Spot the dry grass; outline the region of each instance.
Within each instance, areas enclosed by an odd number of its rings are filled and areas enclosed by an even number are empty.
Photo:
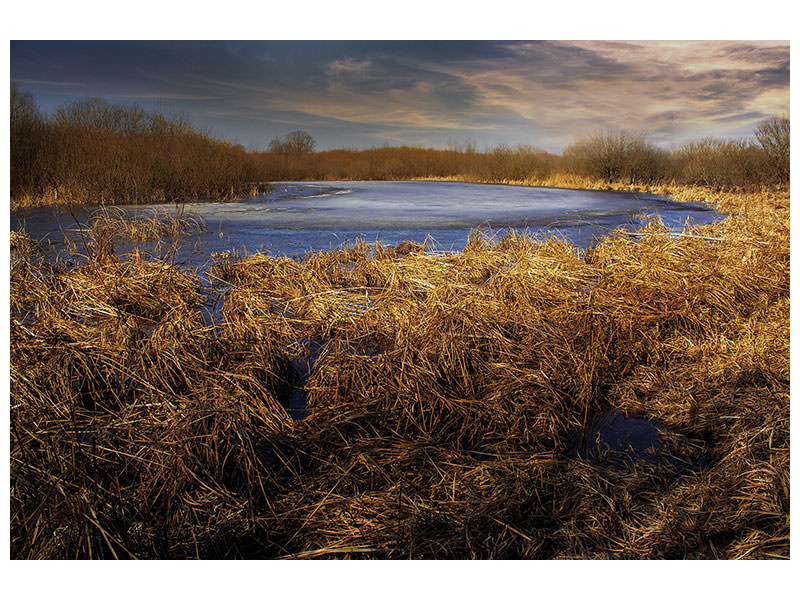
[[[144,212],[136,216],[131,216],[122,209],[114,207],[102,207],[96,211],[89,220],[88,226],[91,231],[93,238],[97,239],[106,236],[134,241],[154,241],[205,232],[207,227],[200,216],[192,213],[186,213],[182,210],[175,216],[153,209]]]
[[[583,253],[563,241],[511,235],[498,240],[474,234],[461,254],[439,255],[408,245],[394,248],[371,244],[308,255],[302,262],[264,255],[216,257],[213,291],[200,289],[196,275],[165,264],[103,252],[72,271],[20,258],[11,270],[11,553],[16,558],[122,557],[175,558],[745,558],[789,557],[789,193],[719,194],[702,191],[703,197],[737,216],[675,236],[656,221],[633,236],[618,233]],[[583,460],[569,449],[576,433],[609,410],[650,418],[665,428],[654,461],[629,452]],[[309,416],[296,422],[289,417],[290,398],[299,387],[307,399]],[[214,320],[203,316],[204,293],[220,295],[222,307]],[[307,379],[297,364],[313,361]]]

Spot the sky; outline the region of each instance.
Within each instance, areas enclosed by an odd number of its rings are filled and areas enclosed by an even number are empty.
[[[10,78],[21,90],[30,92],[46,113],[67,102],[94,96],[116,103],[137,105],[186,115],[195,126],[252,149],[266,148],[271,139],[302,128],[315,138],[318,150],[407,144],[441,148],[469,142],[482,149],[502,144],[527,144],[558,153],[578,136],[621,128],[643,134],[665,149],[707,136],[733,138],[748,136],[765,116],[789,113],[789,42],[767,41],[130,41],[10,41]]]

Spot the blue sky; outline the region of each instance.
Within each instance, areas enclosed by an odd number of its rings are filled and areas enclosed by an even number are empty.
[[[764,116],[789,112],[789,42],[766,41],[643,42],[613,41],[539,41],[535,42],[447,41],[320,41],[174,41],[10,41],[10,73],[20,89],[31,92],[46,112],[69,101],[97,95],[112,102],[183,113],[198,127],[251,148],[265,147],[271,139],[299,128],[310,132],[320,149],[408,144],[440,147],[471,141],[481,148],[502,144],[528,144],[559,152],[575,137],[604,128],[624,128],[644,134],[665,148],[705,136],[746,137]]]

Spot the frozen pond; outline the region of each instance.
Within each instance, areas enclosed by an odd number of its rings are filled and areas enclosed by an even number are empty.
[[[289,182],[273,184],[269,194],[232,202],[192,202],[185,205],[182,210],[202,217],[208,232],[184,239],[176,260],[200,266],[215,252],[230,250],[249,253],[257,251],[300,257],[307,251],[326,250],[353,243],[358,238],[394,245],[403,240],[422,242],[430,236],[436,242],[432,249],[442,251],[460,251],[470,232],[478,228],[502,235],[509,227],[528,233],[557,234],[582,247],[618,227],[634,228],[646,217],[658,215],[669,228],[681,229],[686,222],[699,225],[713,220],[719,215],[707,206],[675,202],[664,196],[643,193],[575,190],[570,189],[449,182],[393,182],[375,181],[353,182]],[[94,209],[82,210],[72,215],[60,209],[40,208],[11,213],[11,228],[24,230],[35,239],[48,239],[57,251],[66,236],[79,242],[78,223],[85,223]],[[172,204],[120,207],[130,214],[152,214],[153,210],[175,214],[179,208]],[[117,242],[118,251],[129,250],[131,245]]]

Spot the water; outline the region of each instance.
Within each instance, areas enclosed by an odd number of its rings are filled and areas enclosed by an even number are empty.
[[[627,415],[613,409],[596,415],[586,428],[574,433],[568,441],[567,455],[580,458],[596,464],[618,467],[628,465],[632,461],[694,470],[707,468],[709,461],[706,444],[699,440],[691,439],[671,431],[661,424],[646,418],[634,415]]]
[[[680,230],[685,223],[702,224],[713,220],[719,215],[707,206],[674,202],[667,197],[655,194],[448,182],[334,182],[290,182],[274,184],[269,194],[232,202],[191,202],[182,207],[184,211],[201,216],[208,228],[206,233],[184,239],[175,257],[178,262],[201,266],[214,253],[234,250],[244,254],[257,251],[300,258],[308,251],[329,250],[361,239],[395,245],[404,239],[422,243],[430,236],[435,242],[433,249],[441,251],[462,250],[470,232],[478,228],[501,235],[510,227],[525,233],[558,234],[580,247],[586,247],[596,238],[609,233],[618,227],[635,228],[645,218],[658,215],[669,228]],[[49,240],[56,251],[64,251],[64,237],[82,245],[78,229],[91,215],[91,209],[82,209],[70,214],[60,209],[40,208],[14,212],[11,216],[11,228],[24,228],[32,238]],[[175,215],[180,209],[174,205],[160,205],[119,207],[132,215],[150,214],[154,210]],[[126,252],[133,246],[118,240],[116,250]],[[152,249],[152,244],[138,243],[139,248]]]
[[[588,428],[577,437],[575,449],[578,455],[591,461],[595,462],[610,454],[626,453],[636,458],[649,461],[661,447],[660,436],[662,429],[655,423],[644,418],[633,416],[627,416],[614,410],[602,414],[593,421]]]

